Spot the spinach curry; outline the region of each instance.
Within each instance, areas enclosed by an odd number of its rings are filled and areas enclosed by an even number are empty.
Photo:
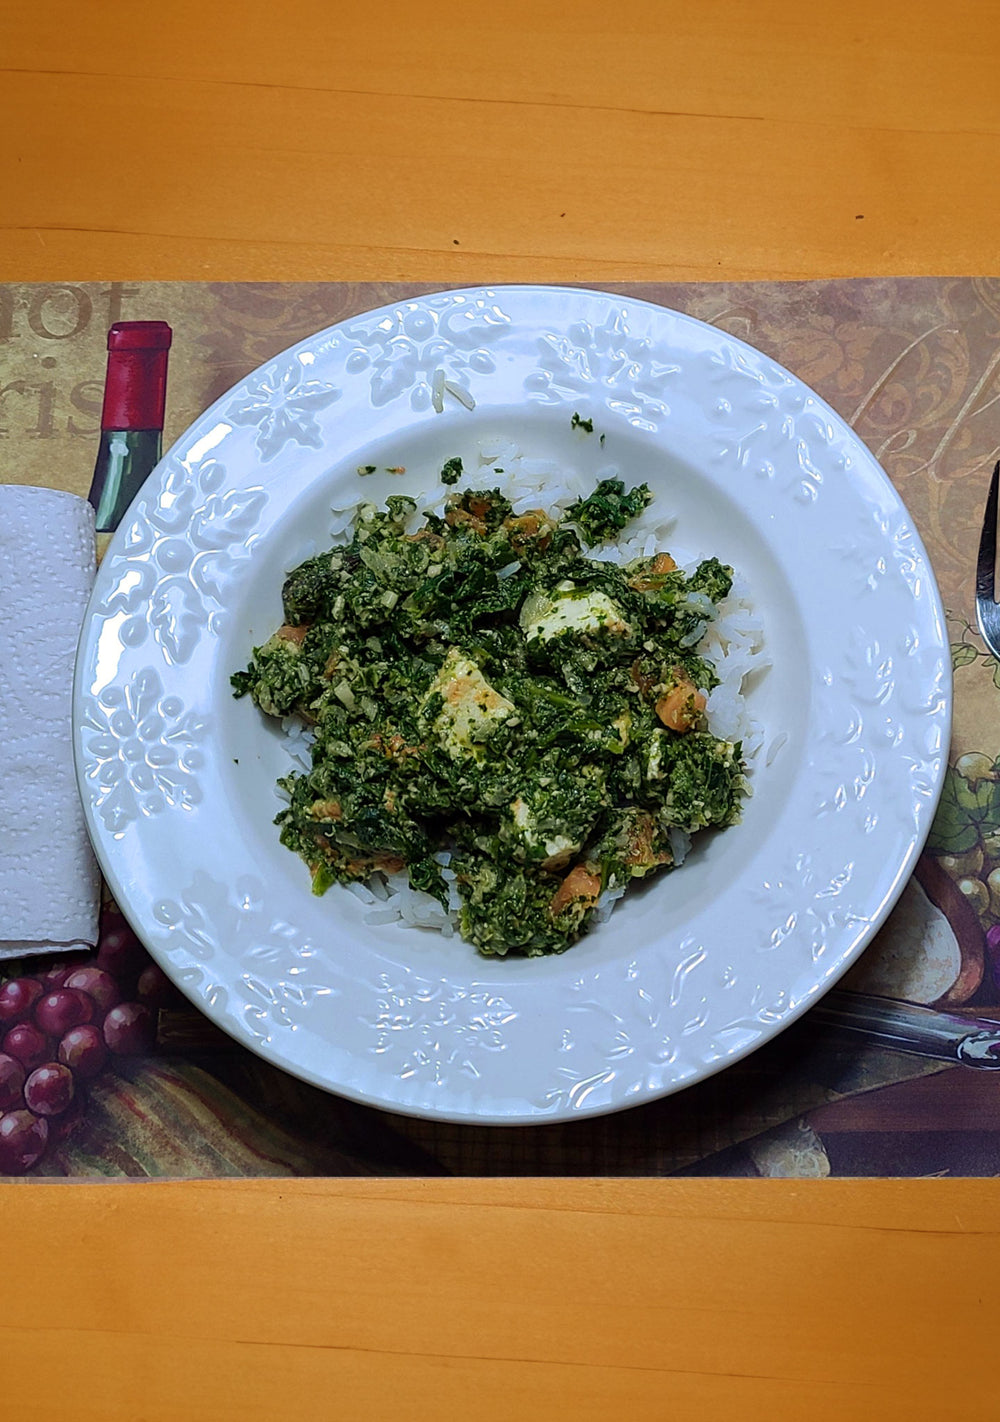
[[[312,769],[280,781],[291,801],[277,816],[281,842],[306,860],[317,895],[333,885],[407,869],[410,884],[448,905],[447,857],[461,901],[460,932],[484,954],[544,954],[566,950],[586,930],[602,892],[673,866],[672,831],[728,826],[738,819],[744,786],[741,745],[716,738],[705,728],[705,692],[718,683],[711,666],[694,650],[717,604],[731,590],[732,570],[711,557],[686,576],[665,551],[621,566],[589,558],[583,549],[612,540],[650,501],[649,489],[606,479],[558,519],[540,510],[517,515],[498,489],[451,493],[443,517],[428,513],[414,530],[415,501],[400,495],[360,507],[351,543],[310,558],[289,575],[283,587],[284,623],[232,680],[237,697],[247,693],[271,717],[298,715],[313,727]]]

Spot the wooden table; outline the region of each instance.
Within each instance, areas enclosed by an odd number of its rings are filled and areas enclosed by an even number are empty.
[[[0,9],[0,275],[5,279],[189,278],[587,281],[996,272],[1000,29],[990,0],[957,0],[945,8],[898,0],[814,9],[786,0],[635,1],[626,11],[589,0],[423,6],[375,0],[342,14],[329,0],[140,6],[50,3]],[[4,1186],[0,1417],[113,1422],[402,1417],[756,1418],[993,1417],[992,1272],[998,1261],[997,1182],[446,1181]]]

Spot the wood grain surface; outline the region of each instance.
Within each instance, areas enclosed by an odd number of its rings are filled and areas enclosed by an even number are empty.
[[[172,0],[142,6],[51,0],[43,6],[0,3],[0,261],[8,278],[33,279],[224,276],[231,279],[536,280],[986,273],[996,262],[996,170],[1000,144],[1000,27],[992,0],[956,0],[945,8],[918,0],[845,0],[815,9],[794,0],[635,0],[625,9],[591,0],[500,0],[435,7],[385,0],[350,6],[326,0],[245,0],[241,5]]]
[[[273,1182],[13,1187],[9,1193],[2,1334],[6,1357],[0,1416],[98,1422],[217,1422],[221,1419],[481,1419],[494,1422],[546,1416],[604,1422],[618,1418],[838,1422],[898,1415],[914,1422],[996,1415],[991,1280],[999,1259],[995,1189],[954,1182],[877,1182],[849,1189],[703,1180],[664,1182]]]
[[[817,10],[789,0],[635,0],[626,10],[589,0],[424,6],[377,0],[352,8],[325,0],[205,5],[173,0],[148,5],[0,2],[0,278],[7,280],[138,278],[497,280],[691,279],[996,272],[1000,28],[992,3],[846,0]],[[401,1183],[326,1181],[0,1187],[5,1228],[0,1333],[5,1353],[0,1418],[117,1422],[471,1417],[848,1419],[900,1414],[910,1421],[996,1414],[992,1309],[1000,1188],[996,1182],[428,1181]]]

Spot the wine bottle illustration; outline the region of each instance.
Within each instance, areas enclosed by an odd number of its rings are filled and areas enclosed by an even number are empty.
[[[107,333],[108,358],[101,421],[101,435],[89,497],[95,510],[99,549],[101,553],[139,490],[161,456],[166,393],[168,356],[172,338],[171,327],[164,321],[116,322]]]

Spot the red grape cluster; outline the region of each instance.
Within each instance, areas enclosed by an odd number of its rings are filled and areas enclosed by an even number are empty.
[[[0,986],[0,1175],[22,1174],[42,1159],[50,1143],[65,1140],[86,1114],[86,1085],[115,1065],[116,1060],[149,1052],[155,1041],[156,1009],[174,998],[174,990],[162,971],[154,964],[119,913],[105,911],[98,952],[89,959],[66,962],[33,975],[9,979]]]

